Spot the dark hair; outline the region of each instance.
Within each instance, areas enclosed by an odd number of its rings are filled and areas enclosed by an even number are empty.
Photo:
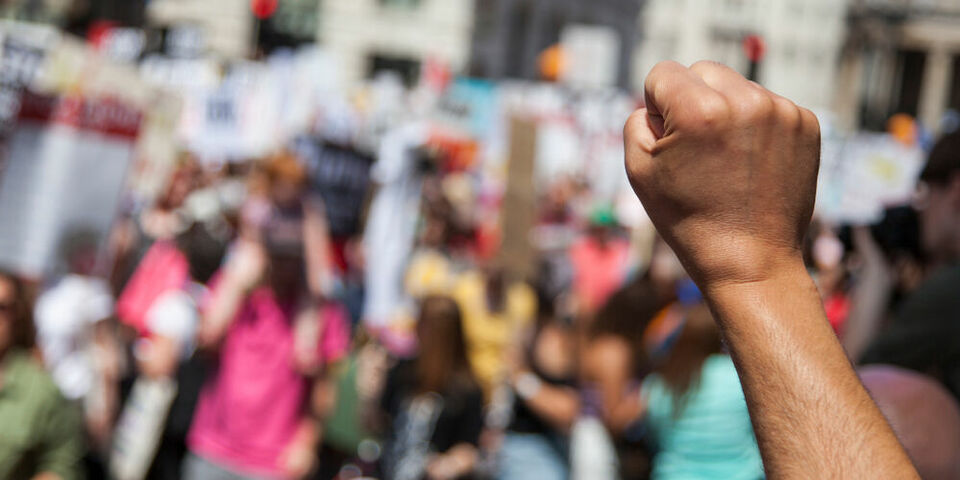
[[[186,257],[189,267],[189,273],[192,279],[200,283],[206,283],[220,267],[226,251],[226,243],[216,236],[212,234],[204,224],[198,222],[177,236],[176,241],[177,247]]]
[[[421,303],[417,331],[419,343],[419,353],[415,361],[417,388],[420,392],[433,392],[440,393],[452,388],[466,389],[475,388],[477,384],[470,367],[467,357],[460,309],[455,301],[446,296],[428,296]]]
[[[930,153],[926,165],[920,175],[920,179],[928,183],[943,184],[948,182],[952,176],[960,171],[960,130],[943,136],[936,143]]]
[[[686,398],[686,394],[698,384],[704,362],[709,356],[722,352],[723,346],[719,331],[708,308],[703,303],[685,309],[685,320],[680,332],[669,353],[661,364],[656,367],[655,371],[660,374],[673,396],[675,414],[679,414]]]
[[[11,346],[26,349],[32,349],[35,345],[35,332],[32,312],[33,308],[32,302],[27,292],[23,281],[17,276],[7,271],[0,270],[0,281],[7,281],[13,288],[13,309],[12,316],[13,326],[12,330],[13,336]]]
[[[653,282],[647,278],[641,278],[628,284],[613,294],[601,308],[598,312],[589,330],[589,337],[593,339],[602,336],[609,335],[619,337],[626,341],[634,355],[633,363],[638,374],[643,370],[648,360],[643,351],[642,342],[643,332],[659,311],[666,305]]]

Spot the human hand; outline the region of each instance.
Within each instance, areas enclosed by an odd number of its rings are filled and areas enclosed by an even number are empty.
[[[295,439],[283,452],[280,458],[280,464],[286,477],[292,479],[300,479],[304,478],[313,470],[316,465],[315,444],[311,435],[307,434],[301,429]]]
[[[258,242],[240,238],[225,267],[225,280],[229,282],[234,286],[243,290],[249,290],[256,286],[263,279],[267,265],[267,257],[263,247]]]
[[[674,250],[692,277],[705,289],[722,285],[761,281],[778,274],[784,268],[795,270],[801,259],[801,244],[813,211],[819,156],[819,124],[811,112],[747,80],[730,68],[713,62],[699,62],[688,68],[674,62],[661,62],[652,69],[645,82],[646,107],[633,112],[624,129],[626,168],[632,186],[661,235]]]

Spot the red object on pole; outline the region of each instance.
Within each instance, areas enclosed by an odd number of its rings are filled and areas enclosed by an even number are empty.
[[[765,54],[766,48],[764,40],[761,36],[754,34],[750,34],[743,38],[743,48],[747,57],[750,61],[755,63],[760,62]]]
[[[87,39],[91,46],[96,50],[102,49],[107,40],[116,26],[114,22],[103,20],[99,20],[92,23],[88,29],[87,34]]]
[[[278,6],[279,0],[251,0],[251,9],[254,15],[260,20],[264,20],[272,16],[275,12]]]

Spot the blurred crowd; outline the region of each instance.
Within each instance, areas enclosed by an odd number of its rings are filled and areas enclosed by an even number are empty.
[[[313,180],[317,167],[293,149],[246,163],[209,165],[184,154],[157,201],[118,220],[109,240],[110,272],[97,271],[101,245],[81,231],[66,236],[60,251],[67,271],[49,278],[24,280],[8,272],[0,276],[0,478],[233,479],[270,478],[345,479],[367,477],[402,480],[476,478],[522,479],[685,478],[758,479],[764,474],[743,391],[707,304],[674,255],[651,228],[625,229],[615,206],[594,203],[588,184],[573,176],[560,177],[532,201],[532,252],[512,256],[488,212],[511,215],[509,199],[492,200],[468,188],[450,150],[429,144],[401,151],[400,167],[379,155],[374,187],[364,199],[356,231],[330,228],[335,212]],[[806,261],[821,291],[828,318],[853,362],[863,366],[863,378],[926,479],[960,476],[960,294],[960,133],[937,141],[921,174],[914,205],[888,209],[882,222],[868,227],[815,222],[807,242]],[[413,215],[409,246],[397,221]],[[385,293],[394,283],[401,300],[383,307]]]

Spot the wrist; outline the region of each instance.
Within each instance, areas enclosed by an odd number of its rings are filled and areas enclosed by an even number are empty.
[[[803,258],[799,254],[793,255],[788,255],[769,256],[757,262],[761,264],[748,274],[732,275],[717,275],[696,282],[706,298],[723,297],[727,294],[735,292],[741,295],[746,292],[763,291],[781,285],[799,282],[812,284],[812,280],[803,262]]]
[[[519,397],[525,400],[527,400],[537,395],[542,387],[542,380],[534,374],[530,372],[522,372],[515,377],[514,384],[514,389]]]
[[[787,263],[781,268],[762,278],[751,281],[716,283],[703,288],[704,296],[709,303],[721,328],[731,333],[726,327],[735,325],[747,329],[733,328],[736,333],[752,332],[756,334],[775,325],[783,325],[785,321],[795,327],[812,322],[826,322],[819,292],[813,280],[800,259],[793,263]]]

